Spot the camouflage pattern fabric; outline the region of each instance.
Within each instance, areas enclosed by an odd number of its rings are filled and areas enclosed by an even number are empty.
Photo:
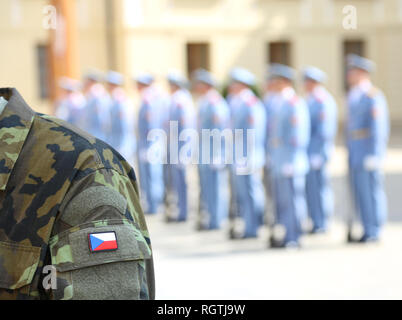
[[[61,120],[33,112],[15,89],[0,89],[0,95],[9,102],[0,116],[0,299],[154,299],[154,278],[151,245],[143,213],[139,203],[138,188],[134,171],[126,161],[111,147]],[[88,247],[88,234],[94,232],[110,232],[116,232],[119,247],[116,251],[91,253]],[[50,264],[56,269],[57,282],[56,288],[44,289],[43,284],[46,275],[43,269]]]

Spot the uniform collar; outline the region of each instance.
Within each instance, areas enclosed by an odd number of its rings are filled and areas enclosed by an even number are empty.
[[[239,93],[234,96],[235,97],[239,99],[239,101],[247,100],[250,97],[254,95],[253,91],[252,90],[248,88],[244,88],[244,89],[239,92]]]
[[[214,88],[209,89],[205,94],[204,97],[206,100],[216,99],[218,97],[218,93],[216,89]]]
[[[217,92],[215,88],[210,88],[206,93],[205,95],[208,96],[216,96]]]
[[[360,89],[364,92],[366,93],[370,91],[373,85],[372,84],[370,80],[366,80],[362,81],[359,85]]]
[[[364,80],[362,81],[351,89],[352,90],[360,91],[366,93],[373,87],[372,82],[369,80]]]
[[[253,94],[252,90],[249,88],[245,88],[238,94],[241,95],[248,95]]]
[[[370,80],[365,80],[363,81],[351,88],[348,94],[348,98],[349,104],[352,104],[359,101],[359,100],[362,96],[370,91],[373,86]]]
[[[312,93],[315,95],[320,95],[322,94],[324,89],[322,85],[318,85],[313,89]]]
[[[106,95],[106,91],[105,87],[102,84],[98,83],[94,83],[89,89],[87,93],[87,96],[92,97],[100,97]]]
[[[0,96],[9,101],[0,117],[0,190],[5,191],[9,179],[32,125],[35,113],[26,103],[16,89],[12,88],[0,88]]]
[[[295,94],[295,90],[291,87],[287,87],[285,88],[281,91],[281,95],[286,99],[291,99]]]
[[[114,88],[110,93],[111,98],[116,101],[121,102],[125,100],[125,98],[126,98],[124,89],[120,87],[116,87],[118,88]]]
[[[177,100],[186,99],[190,97],[192,97],[187,89],[180,89],[176,91],[171,95],[172,99]]]
[[[152,84],[143,89],[143,95],[145,95],[150,94],[154,92],[154,85]]]
[[[311,99],[312,98],[319,98],[323,97],[323,96],[325,92],[324,87],[322,85],[318,85],[306,96]]]

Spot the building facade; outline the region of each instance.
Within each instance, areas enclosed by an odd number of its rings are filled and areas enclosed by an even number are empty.
[[[33,108],[41,112],[52,113],[53,109],[50,81],[56,82],[51,76],[52,71],[49,57],[50,45],[50,33],[55,31],[57,38],[55,45],[58,50],[64,50],[65,43],[62,35],[65,28],[61,20],[54,17],[51,9],[52,1],[48,0],[1,0],[0,5],[0,38],[1,42],[0,59],[1,70],[0,75],[0,86],[5,87],[16,87]],[[77,76],[83,74],[89,65],[104,70],[108,67],[107,46],[107,38],[106,7],[101,0],[67,0],[74,2],[74,6],[76,21],[75,25],[77,29],[76,61],[78,70]],[[57,32],[51,28],[56,27]]]
[[[335,94],[340,106],[343,105],[345,91],[344,58],[347,53],[357,53],[377,61],[378,69],[374,76],[374,80],[385,92],[389,101],[392,120],[396,122],[402,120],[402,5],[400,0],[214,0],[126,0],[122,2],[123,9],[123,31],[126,47],[125,65],[127,72],[132,73],[144,69],[163,75],[172,67],[187,73],[197,67],[202,66],[211,70],[224,82],[230,68],[236,65],[248,68],[257,75],[262,84],[267,64],[271,62],[283,62],[300,69],[307,65],[314,65],[326,71],[329,76],[328,87]]]
[[[392,122],[402,122],[402,0],[89,0],[72,0],[76,6],[79,70],[81,74],[89,67],[103,69],[113,68],[129,76],[145,71],[152,71],[161,80],[169,70],[177,69],[187,74],[199,67],[205,67],[214,72],[223,84],[229,71],[234,65],[248,68],[258,76],[262,85],[267,64],[271,62],[287,63],[299,70],[307,65],[314,65],[326,71],[329,76],[328,86],[337,98],[342,115],[345,92],[344,58],[347,53],[358,53],[376,61],[378,67],[374,77],[375,82],[383,89],[388,97]],[[48,32],[42,25],[44,17],[43,8],[50,3],[45,0],[2,0],[0,30],[5,49],[0,52],[4,73],[0,73],[0,84],[18,86],[31,101],[35,102],[39,109],[50,105],[37,80],[41,78],[40,49],[48,40]],[[10,58],[18,62],[18,66],[6,63]]]

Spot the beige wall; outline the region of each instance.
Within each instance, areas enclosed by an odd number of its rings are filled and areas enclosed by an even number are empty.
[[[106,35],[105,14],[104,0],[72,0],[76,1],[77,17],[79,30],[78,32],[79,46],[80,68],[81,74],[84,74],[88,68],[98,68],[104,71],[108,66],[108,62],[106,46]]]
[[[19,5],[14,3],[14,8],[11,0],[2,0],[0,6],[0,37],[1,41],[0,60],[1,69],[0,76],[0,86],[5,87],[17,87],[20,92],[31,104],[35,109],[42,109],[46,106],[46,102],[40,100],[37,94],[39,90],[37,86],[38,74],[36,56],[36,46],[47,42],[47,31],[42,28],[42,8],[48,3],[45,0],[41,1],[20,0]]]
[[[269,0],[151,0],[147,1],[135,0],[121,0],[122,4],[131,9],[125,13],[125,26],[122,31],[126,40],[126,70],[130,75],[143,70],[152,71],[162,77],[169,69],[174,68],[186,71],[185,43],[198,41],[209,42],[211,47],[211,68],[220,80],[224,81],[230,68],[236,65],[247,67],[257,75],[262,84],[266,65],[266,45],[268,41],[287,40],[292,42],[292,50],[293,66],[299,69],[306,65],[315,65],[325,70],[329,76],[328,86],[342,106],[344,100],[343,77],[343,41],[347,39],[365,39],[367,55],[378,63],[378,70],[374,75],[374,80],[385,92],[389,100],[392,121],[402,121],[402,109],[399,102],[402,98],[402,6],[401,0]],[[344,17],[342,10],[347,5],[353,5],[357,8],[358,20],[358,30],[345,30],[342,25]],[[140,7],[134,7],[135,2]]]
[[[106,23],[105,0],[70,0],[76,1],[78,25],[80,70],[82,75],[89,67],[105,70],[109,67],[107,29],[115,42],[116,69],[129,77],[142,71],[152,71],[162,80],[170,69],[186,70],[186,60],[185,43],[202,41],[210,43],[211,69],[221,81],[225,81],[230,68],[236,65],[247,67],[257,75],[261,84],[263,83],[267,57],[266,46],[269,41],[286,40],[292,42],[292,65],[299,69],[306,65],[313,64],[325,70],[329,75],[329,87],[341,105],[344,97],[343,85],[342,44],[345,39],[364,38],[367,42],[367,55],[379,64],[373,80],[386,92],[391,109],[391,116],[394,121],[402,121],[402,55],[402,0],[162,0],[113,0],[116,24],[112,30]],[[38,95],[36,44],[48,42],[48,31],[42,27],[43,7],[48,4],[48,0],[1,0],[0,5],[0,34],[2,46],[0,53],[1,68],[0,86],[16,86],[37,110],[50,111],[49,102],[41,100]],[[345,5],[355,5],[358,13],[358,29],[349,31],[342,28],[343,16],[342,10]]]
[[[0,41],[1,45],[0,56],[0,87],[16,87],[33,108],[38,111],[52,113],[51,101],[41,99],[39,95],[38,80],[38,69],[36,49],[37,44],[47,44],[49,33],[42,25],[44,18],[43,8],[49,4],[49,0],[0,0]],[[103,1],[97,0],[72,0],[77,2],[77,9],[79,44],[79,67],[82,74],[89,67],[94,67],[102,69],[107,69],[106,44]]]

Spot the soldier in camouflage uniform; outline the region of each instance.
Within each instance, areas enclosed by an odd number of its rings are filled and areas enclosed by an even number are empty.
[[[153,261],[149,235],[142,210],[139,204],[137,183],[134,171],[122,157],[106,144],[58,119],[36,113],[30,109],[16,90],[0,88],[0,96],[8,101],[0,117],[0,299],[154,299]],[[97,250],[90,241],[91,237],[100,234],[112,235],[115,240],[113,250]],[[55,282],[46,282],[48,265],[52,265],[56,271]]]

